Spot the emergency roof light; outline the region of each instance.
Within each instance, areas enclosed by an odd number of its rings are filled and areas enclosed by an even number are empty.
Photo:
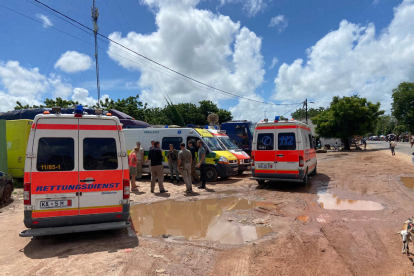
[[[205,125],[205,129],[208,129],[208,125]]]
[[[263,122],[266,122],[267,124],[268,120],[267,118],[263,120],[265,121]]]
[[[280,119],[280,117],[279,116],[275,116],[275,118],[274,122],[278,122]]]
[[[60,114],[61,112],[61,107],[57,106],[53,107],[52,108],[52,112],[57,113],[55,114]]]
[[[80,105],[76,105],[74,111],[75,114],[74,117],[82,117],[83,111],[83,106],[79,104]]]
[[[166,125],[165,128],[168,128],[168,125]]]
[[[50,112],[46,110],[46,111],[43,112],[43,114],[50,114]]]
[[[98,115],[102,115],[103,114],[103,110],[98,108],[95,109],[95,114]]]

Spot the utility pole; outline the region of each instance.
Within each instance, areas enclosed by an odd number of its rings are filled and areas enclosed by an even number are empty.
[[[308,103],[307,99],[306,98],[304,102],[303,105],[304,103],[305,113],[305,119],[307,125],[308,123]],[[310,103],[315,103],[313,102],[308,102]]]
[[[98,53],[98,48],[97,35],[99,28],[97,23],[99,15],[98,9],[99,8],[95,7],[95,0],[93,0],[93,5],[91,9],[92,18],[94,27],[93,29],[95,41],[95,50],[96,70],[97,82],[98,102],[98,107],[100,107],[100,92],[99,73]]]

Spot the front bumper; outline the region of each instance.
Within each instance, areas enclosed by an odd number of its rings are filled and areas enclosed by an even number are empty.
[[[243,164],[239,165],[239,171],[250,171],[251,169],[251,164],[247,163],[245,164]]]
[[[221,177],[226,177],[233,176],[238,174],[239,166],[237,163],[231,164],[219,164],[221,163],[217,164],[217,168],[218,176]]]

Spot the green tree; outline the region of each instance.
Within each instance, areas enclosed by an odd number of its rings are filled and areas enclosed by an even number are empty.
[[[398,123],[407,126],[409,131],[414,132],[414,82],[410,83],[411,82],[404,82],[399,84],[397,88],[392,90],[393,94],[392,95],[393,100],[392,107],[392,114],[398,121]]]
[[[408,129],[407,126],[403,125],[397,125],[393,130],[393,132],[397,135],[405,134],[406,133]]]
[[[117,99],[117,101],[112,100],[107,98],[103,101],[101,99],[100,104],[101,108],[106,109],[104,110],[114,109],[122,112],[132,117],[137,120],[145,121],[146,120],[145,115],[145,111],[146,105],[144,106],[142,102],[139,99],[139,95],[135,95],[137,96],[131,96],[125,99]]]
[[[80,104],[76,101],[70,100],[63,100],[62,98],[58,97],[55,100],[46,98],[45,102],[44,100],[45,105],[44,107],[51,107],[58,106],[62,108],[74,107],[75,105]],[[40,106],[42,107],[44,106]]]
[[[397,123],[396,119],[393,116],[389,115],[384,115],[380,116],[376,125],[376,128],[374,132],[376,136],[385,135],[392,133]]]
[[[356,95],[349,97],[341,97],[335,96],[332,101],[329,108],[312,119],[312,122],[317,125],[315,131],[322,137],[342,138],[346,150],[350,150],[348,138],[354,135],[363,135],[370,132],[373,132],[380,115],[384,114],[384,111],[380,110],[380,103],[373,104],[365,98],[361,98]]]
[[[291,112],[291,117],[295,119],[296,120],[304,119],[305,117],[306,112],[304,108],[300,108],[298,109],[292,113]],[[314,108],[309,108],[308,111],[308,119],[315,117],[324,111],[325,111],[325,109],[324,107],[320,107],[316,109]]]

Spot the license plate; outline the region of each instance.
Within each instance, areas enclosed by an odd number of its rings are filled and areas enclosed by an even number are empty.
[[[248,166],[247,169],[250,170],[251,168],[251,166]]]
[[[72,206],[72,200],[51,200],[49,201],[40,201],[40,208],[48,208],[65,207]]]
[[[261,169],[270,169],[274,166],[271,164],[258,164],[258,168]]]

